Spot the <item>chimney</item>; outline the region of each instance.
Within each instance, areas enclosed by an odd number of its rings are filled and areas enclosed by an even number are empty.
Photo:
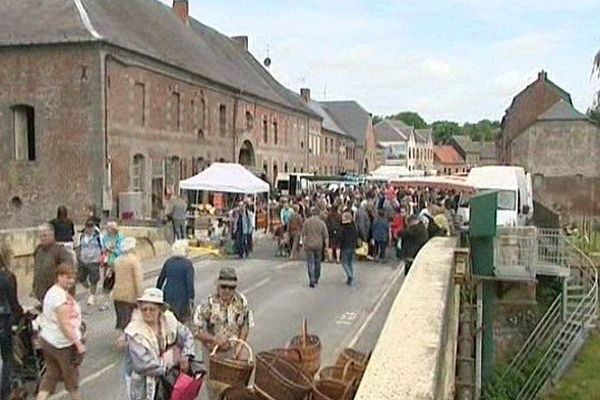
[[[244,51],[248,51],[248,36],[234,36],[230,38],[237,44],[240,49]]]
[[[303,99],[307,102],[311,101],[310,100],[310,89],[308,88],[301,88],[300,90],[300,94]]]
[[[538,80],[547,80],[547,72],[543,70],[538,73]]]
[[[185,25],[189,25],[189,4],[188,0],[173,0],[173,9],[174,11]]]

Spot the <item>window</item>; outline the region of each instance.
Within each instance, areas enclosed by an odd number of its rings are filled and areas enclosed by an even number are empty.
[[[203,96],[200,101],[199,116],[199,133],[201,133],[203,138],[206,131],[206,102]]]
[[[173,186],[177,185],[182,175],[182,163],[180,158],[174,155],[173,157],[165,159],[165,178],[167,186]]]
[[[246,121],[246,129],[247,131],[251,131],[253,128],[254,122],[252,114],[250,111],[246,111],[245,115]]]
[[[205,159],[202,157],[198,157],[196,160],[194,168],[194,174],[196,174],[204,170],[205,166]]]
[[[288,164],[286,161],[284,164],[284,172],[287,173],[288,171]]]
[[[171,121],[172,119],[174,125],[173,129],[177,131],[180,131],[181,127],[180,110],[180,97],[179,93],[173,92],[171,95]]]
[[[325,138],[325,153],[329,152],[328,151],[328,140],[329,139]]]
[[[220,105],[219,108],[219,128],[220,136],[224,137],[225,135],[226,137],[227,129],[227,109],[225,105]]]
[[[132,172],[132,180],[131,182],[132,190],[136,192],[143,192],[144,190],[145,163],[144,156],[140,154],[136,154],[133,159]]]
[[[36,157],[35,148],[35,113],[33,107],[25,105],[20,105],[12,107],[13,117],[13,132],[15,151],[15,160],[20,161],[34,161]]]
[[[263,141],[265,144],[268,143],[268,123],[266,118],[264,118],[263,121]]]
[[[277,121],[273,121],[273,125],[274,141],[274,145],[277,145],[278,143],[278,125]]]
[[[136,124],[141,127],[145,126],[145,84],[137,82],[139,83],[135,83],[134,90],[135,115]]]
[[[302,140],[300,143],[300,146],[303,150],[304,146],[304,142]]]

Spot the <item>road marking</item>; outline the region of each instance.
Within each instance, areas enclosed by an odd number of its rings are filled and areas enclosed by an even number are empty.
[[[80,385],[81,386],[85,385],[90,382],[98,378],[105,373],[117,365],[116,362],[107,366],[92,374],[87,376],[81,380]],[[68,395],[68,392],[65,390],[49,397],[49,400],[57,400],[63,397]]]
[[[353,312],[346,312],[342,314],[336,319],[336,324],[351,325],[354,323],[358,316],[358,314]]]
[[[244,290],[241,291],[245,294],[246,294],[250,293],[271,281],[271,278],[268,277],[263,279],[254,285]]]
[[[378,311],[382,304],[385,299],[400,278],[400,277],[404,277],[404,270],[403,266],[398,266],[399,271],[396,276],[392,279],[375,305],[373,309],[369,314],[360,327],[350,342],[349,341],[348,347],[353,348],[356,344],[360,338],[364,331]]]

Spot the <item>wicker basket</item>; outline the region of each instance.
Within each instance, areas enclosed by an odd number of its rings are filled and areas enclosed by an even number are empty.
[[[218,400],[260,400],[261,398],[255,392],[248,388],[235,388],[231,387],[223,391],[220,396]]]
[[[365,372],[368,362],[370,358],[370,354],[367,354],[359,352],[350,348],[346,348],[340,354],[337,360],[335,365],[338,367],[345,367],[350,361],[351,363],[349,372],[353,378],[360,380]]]
[[[230,343],[237,345],[236,355],[232,358],[227,358],[226,354],[217,354],[218,346],[213,349],[209,361],[209,379],[235,387],[247,387],[255,365],[253,353],[251,347],[245,342],[239,339],[231,338]],[[244,347],[248,355],[248,359],[238,359],[237,356]]]
[[[331,380],[341,382],[346,385],[360,379],[353,373],[357,370],[353,368],[354,362],[348,361],[344,367],[336,366],[332,366],[323,368],[319,373],[319,380]]]
[[[355,390],[354,380],[350,383],[345,383],[341,381],[325,379],[324,380],[316,380],[313,389],[313,400],[350,400],[354,397]]]
[[[306,398],[310,395],[312,388],[312,379],[307,373],[291,364],[281,357],[272,352],[261,352],[256,357],[256,370],[254,387],[259,394],[268,399],[285,400],[302,400]]]
[[[321,363],[321,356],[322,348],[320,338],[316,335],[308,335],[307,321],[304,318],[302,325],[301,334],[293,338],[290,343],[289,348],[298,350],[300,353],[300,362],[301,368],[305,371],[312,377],[319,371]]]

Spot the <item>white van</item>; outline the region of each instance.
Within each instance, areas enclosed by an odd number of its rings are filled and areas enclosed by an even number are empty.
[[[477,192],[488,190],[499,190],[498,197],[497,226],[524,226],[533,217],[533,197],[531,179],[531,175],[526,173],[522,167],[508,166],[487,166],[472,168],[466,180],[466,183],[476,189]],[[457,210],[458,221],[464,225],[468,225],[469,219],[469,204],[470,196],[464,194],[460,199]]]

